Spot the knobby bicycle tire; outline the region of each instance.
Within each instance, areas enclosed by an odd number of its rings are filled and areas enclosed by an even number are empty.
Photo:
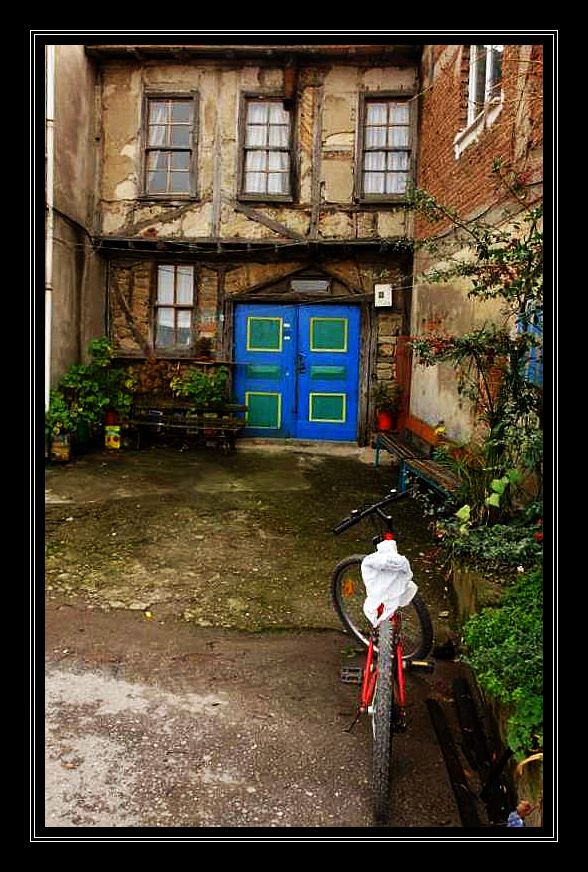
[[[367,648],[371,627],[362,609],[366,594],[361,574],[361,563],[365,555],[355,554],[346,558],[335,567],[332,576],[331,590],[334,607],[345,629],[363,645]],[[401,609],[404,660],[425,659],[430,652],[433,644],[433,628],[429,612],[418,591],[409,605]]]
[[[376,824],[385,822],[389,809],[391,779],[390,774],[392,756],[393,714],[395,683],[395,668],[393,646],[393,628],[390,620],[385,620],[378,628],[378,653],[377,664],[378,672],[372,710],[373,748],[372,776],[374,817]]]

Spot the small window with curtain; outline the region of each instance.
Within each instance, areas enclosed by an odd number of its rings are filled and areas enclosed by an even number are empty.
[[[190,265],[157,265],[157,290],[155,308],[155,348],[162,350],[189,350],[193,343],[193,322],[195,294],[194,289],[194,267]]]
[[[243,126],[241,131],[242,147],[241,196],[253,199],[291,199],[291,111],[285,108],[283,99],[247,98],[244,104]]]
[[[363,102],[359,177],[361,181],[360,197],[365,200],[374,199],[391,199],[404,198],[408,191],[409,182],[412,177],[412,162],[411,158],[412,142],[410,103],[406,100],[375,98],[368,97]]]
[[[472,124],[488,105],[499,100],[501,95],[502,73],[503,45],[470,45],[469,72],[468,105],[467,121],[468,125]]]
[[[194,166],[196,111],[196,99],[194,95],[183,97],[170,97],[160,95],[146,97],[145,164],[144,189],[145,195],[159,197],[189,196],[195,194],[195,171]]]

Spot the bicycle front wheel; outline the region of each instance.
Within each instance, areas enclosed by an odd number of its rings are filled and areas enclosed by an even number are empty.
[[[384,823],[388,815],[390,796],[390,771],[392,756],[394,690],[394,673],[393,628],[390,620],[386,620],[379,626],[378,639],[377,678],[372,707],[373,751],[372,773],[374,818],[376,823]]]
[[[331,591],[334,606],[345,629],[367,648],[371,627],[363,611],[363,606],[366,596],[366,592],[361,573],[361,563],[365,555],[352,555],[339,563],[333,572],[331,584]],[[402,618],[402,633],[404,660],[425,659],[430,652],[433,644],[433,629],[431,619],[427,608],[418,591],[410,604],[400,610]]]

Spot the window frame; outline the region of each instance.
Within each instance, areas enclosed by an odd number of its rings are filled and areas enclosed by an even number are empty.
[[[153,201],[198,200],[198,177],[197,173],[198,163],[199,119],[199,93],[193,90],[189,91],[151,91],[144,91],[143,97],[142,116],[142,143],[140,199]],[[148,145],[149,123],[149,112],[150,102],[172,100],[184,101],[191,100],[193,112],[192,135],[189,148],[156,147]],[[191,150],[191,158],[189,165],[190,192],[149,192],[147,188],[147,172],[148,154],[155,150],[171,151],[186,151]]]
[[[249,92],[241,92],[239,102],[238,141],[238,157],[237,180],[238,187],[237,196],[238,201],[255,202],[290,203],[295,201],[295,194],[297,179],[295,165],[295,105],[281,93],[273,92],[269,93]],[[283,194],[264,192],[248,192],[244,191],[245,178],[247,117],[249,103],[262,103],[267,102],[282,103],[284,110],[289,113],[290,123],[289,138],[287,151],[289,158],[289,170],[287,175],[289,184],[289,193]],[[286,151],[286,149],[275,149],[279,151]]]
[[[154,263],[154,291],[152,301],[152,320],[153,340],[152,345],[155,352],[162,357],[169,355],[173,357],[184,356],[193,356],[197,338],[196,332],[198,313],[197,272],[196,264],[183,262],[162,262]],[[158,309],[169,308],[174,309],[174,330],[177,339],[177,323],[176,316],[178,310],[191,310],[190,321],[190,333],[191,339],[189,345],[159,345],[157,341],[158,315]],[[192,270],[192,302],[191,306],[176,303],[177,268],[189,266]],[[159,268],[168,266],[174,268],[174,303],[159,303]]]
[[[409,196],[411,184],[414,184],[416,157],[415,149],[416,145],[416,117],[414,93],[405,91],[387,91],[373,92],[362,92],[359,97],[356,154],[355,165],[355,187],[354,200],[364,204],[405,202]],[[404,152],[408,154],[407,184],[405,192],[401,193],[368,194],[364,193],[364,171],[363,166],[364,160],[367,113],[368,104],[378,102],[388,103],[394,102],[407,104],[409,109],[409,142],[408,147],[395,149],[387,147],[383,149],[386,153],[394,151]]]
[[[478,118],[488,112],[489,107],[499,104],[502,99],[502,83],[503,77],[501,68],[500,78],[492,87],[492,73],[494,64],[493,45],[486,45],[485,60],[486,64],[483,99],[481,103],[481,108],[477,108],[480,102],[472,99],[476,85],[477,75],[477,67],[480,62],[476,45],[469,45],[469,59],[467,107],[467,127],[473,126]],[[499,86],[499,93],[493,95],[491,91]],[[504,58],[504,44],[503,47],[503,60]]]

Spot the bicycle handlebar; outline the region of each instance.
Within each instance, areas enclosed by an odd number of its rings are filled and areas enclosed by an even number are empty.
[[[391,503],[405,498],[412,495],[412,490],[405,491],[399,494],[396,489],[392,489],[388,495],[378,502],[364,509],[353,509],[350,516],[344,519],[333,528],[332,532],[337,535],[343,532],[358,523],[365,518],[372,514],[378,514],[386,521],[392,520],[388,516],[384,515],[382,510],[386,506]]]

